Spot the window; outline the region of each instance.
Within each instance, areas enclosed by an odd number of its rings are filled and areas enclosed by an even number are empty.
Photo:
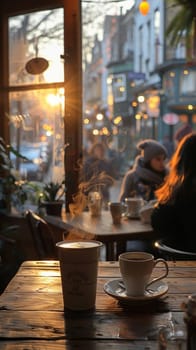
[[[160,32],[160,12],[157,8],[154,13],[154,30],[155,38],[159,38]]]
[[[77,190],[79,176],[76,165],[81,153],[82,134],[81,129],[82,122],[81,75],[81,53],[80,26],[76,25],[80,22],[80,2],[76,0],[70,2],[59,0],[45,0],[26,2],[19,0],[15,2],[8,0],[0,5],[1,15],[0,19],[1,30],[0,47],[2,62],[0,69],[0,113],[2,121],[0,133],[7,143],[11,143],[21,153],[28,158],[28,162],[13,158],[13,163],[18,173],[19,178],[26,178],[40,180],[44,182],[59,180],[66,178],[67,183],[66,202],[67,210],[73,195]],[[38,63],[46,65],[46,70],[37,72]],[[33,63],[29,71],[29,62]],[[66,30],[66,39],[63,37]]]
[[[139,54],[141,55],[143,51],[143,26],[140,26],[139,29]]]
[[[18,158],[13,163],[21,176],[29,180],[48,181],[57,180],[62,181],[64,177],[64,159],[63,155],[64,139],[64,63],[60,56],[64,51],[63,9],[60,8],[51,10],[42,11],[11,17],[10,16],[8,21],[9,29],[9,88],[13,90],[9,92],[9,105],[10,137],[11,143],[15,149],[30,160],[25,162]],[[33,156],[35,149],[37,150],[35,159]],[[41,64],[46,64],[47,69],[42,72],[45,67]],[[41,74],[35,74],[41,68]],[[54,89],[51,84],[56,84]]]
[[[151,55],[151,23],[149,20],[147,23],[147,51],[148,49],[147,55],[147,59],[148,57],[148,60]]]
[[[196,73],[195,71],[191,71],[185,70],[181,73],[180,80],[180,94],[183,95],[191,95],[195,97],[196,85]]]
[[[168,98],[172,98],[174,97],[175,89],[175,73],[171,71],[170,71],[166,73],[165,73],[163,77],[163,86],[165,93]]]
[[[114,101],[117,102],[121,102],[126,100],[126,76],[123,74],[118,74],[120,75],[115,75],[113,79],[113,91]]]
[[[160,34],[160,12],[157,8],[154,13],[154,36],[155,44],[154,48],[155,52],[155,65],[157,65],[161,63],[161,51]]]

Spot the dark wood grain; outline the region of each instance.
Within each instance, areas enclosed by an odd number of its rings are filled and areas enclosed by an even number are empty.
[[[96,302],[96,309],[90,312],[64,312],[62,295],[60,274],[58,261],[28,261],[23,264],[0,298],[0,348],[8,350],[23,349],[27,350],[42,349],[56,350],[60,349],[79,350],[112,350],[143,350],[157,350],[157,334],[161,326],[173,320],[174,324],[180,324],[184,327],[182,303],[186,301],[188,295],[195,292],[196,278],[196,261],[169,262],[169,274],[166,279],[169,289],[168,293],[160,299],[145,303],[125,305],[106,294],[103,289],[104,284],[112,279],[120,277],[118,262],[100,262],[99,267]],[[153,275],[158,275],[162,267],[156,267]]]
[[[155,341],[143,341],[139,342],[135,341],[130,342],[119,340],[115,343],[111,340],[105,341],[99,340],[99,342],[91,340],[86,341],[84,340],[74,340],[52,341],[50,342],[42,340],[34,340],[30,341],[22,341],[23,349],[28,350],[86,350],[147,350],[156,349],[157,345]],[[9,343],[10,342],[1,341],[1,349],[12,350],[21,350],[21,342],[16,340]]]

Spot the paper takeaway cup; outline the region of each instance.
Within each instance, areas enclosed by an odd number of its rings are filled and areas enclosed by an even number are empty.
[[[97,278],[98,261],[99,257],[99,250],[103,243],[96,241],[64,241],[56,243],[60,263],[60,267],[62,287],[64,305],[64,309],[68,309],[77,311],[82,310],[86,310],[91,309],[95,307],[96,296]]]

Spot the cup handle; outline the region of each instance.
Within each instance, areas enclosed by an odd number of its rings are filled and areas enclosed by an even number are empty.
[[[168,265],[166,261],[167,260],[161,259],[163,258],[159,258],[154,261],[154,266],[160,263],[164,264],[165,268],[165,272],[161,275],[160,276],[153,279],[149,282],[147,283],[146,288],[153,283],[160,280],[164,278],[168,275],[169,269]]]

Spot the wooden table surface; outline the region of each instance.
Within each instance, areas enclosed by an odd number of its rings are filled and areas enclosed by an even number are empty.
[[[97,217],[92,217],[88,211],[84,211],[79,215],[75,217],[71,217],[69,213],[62,212],[62,217],[50,216],[46,216],[45,219],[49,224],[62,230],[69,231],[67,238],[69,238],[92,239],[98,240],[102,242],[106,245],[106,254],[107,260],[117,260],[119,253],[125,250],[125,245],[127,240],[144,239],[151,239],[155,236],[151,225],[142,223],[140,219],[128,219],[127,217],[123,217],[120,225],[115,225],[112,223],[112,219],[111,215],[109,211],[102,211],[101,215]]]
[[[169,275],[165,280],[169,287],[168,293],[162,298],[149,302],[123,306],[115,299],[105,293],[103,287],[105,283],[120,276],[118,262],[100,262],[98,277],[96,305],[96,310],[89,312],[63,312],[63,305],[59,265],[58,261],[29,261],[22,264],[17,274],[0,297],[0,349],[13,350],[21,349],[30,350],[34,349],[65,350],[140,350],[158,350],[157,339],[157,332],[161,325],[165,325],[172,321],[176,324],[184,326],[183,318],[184,314],[181,308],[182,302],[186,302],[188,295],[195,293],[196,279],[196,261],[170,262]],[[161,267],[156,267],[155,274],[160,271]]]

